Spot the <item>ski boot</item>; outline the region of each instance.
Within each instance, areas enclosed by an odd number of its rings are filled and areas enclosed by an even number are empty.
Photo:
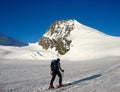
[[[49,89],[54,89],[54,87],[55,86],[51,85],[50,84]]]
[[[59,84],[57,88],[59,88],[63,86],[62,84]]]

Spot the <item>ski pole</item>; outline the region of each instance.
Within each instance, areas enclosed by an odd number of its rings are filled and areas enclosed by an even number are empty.
[[[62,72],[62,78],[64,76],[64,72]]]

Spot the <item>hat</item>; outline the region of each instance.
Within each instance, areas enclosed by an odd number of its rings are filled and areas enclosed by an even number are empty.
[[[58,59],[57,57],[57,61],[60,61],[59,57]]]

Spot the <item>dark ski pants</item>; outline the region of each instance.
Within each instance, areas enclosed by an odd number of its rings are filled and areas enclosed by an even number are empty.
[[[60,72],[54,72],[51,79],[50,85],[53,85],[53,83],[55,79],[56,75],[58,75],[59,79],[59,84],[63,83],[62,82],[62,76]]]

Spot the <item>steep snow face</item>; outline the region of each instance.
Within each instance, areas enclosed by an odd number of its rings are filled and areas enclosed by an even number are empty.
[[[3,35],[5,34],[0,33],[0,45],[9,46],[24,46],[28,45],[24,43],[14,39],[10,37]]]
[[[63,20],[61,21],[55,21],[49,28],[42,38],[41,40],[40,38],[39,45],[40,45],[46,50],[52,49],[55,48],[53,49],[59,52],[57,53],[62,55],[61,57],[62,59],[71,60],[78,60],[91,59],[104,57],[113,56],[120,56],[120,38],[110,36],[99,31],[95,29],[89,27],[82,24],[81,24],[75,20],[66,20],[68,21]]]
[[[79,60],[92,59],[105,57],[114,56],[120,56],[120,38],[118,37],[116,37],[110,36],[101,32],[97,30],[84,25],[79,23],[76,21],[74,21],[75,27],[74,26],[74,30],[71,31],[70,38],[72,41],[71,45],[70,50],[65,56],[62,56],[63,58],[69,60],[67,59],[71,60],[71,59],[75,60]]]

